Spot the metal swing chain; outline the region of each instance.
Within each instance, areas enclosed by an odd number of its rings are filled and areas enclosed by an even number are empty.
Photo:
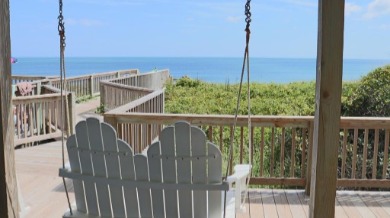
[[[59,7],[58,26],[58,30],[60,38],[60,75],[61,101],[61,105],[60,112],[62,116],[62,167],[65,168],[65,154],[64,147],[65,149],[64,140],[64,124],[66,119],[67,125],[67,135],[69,135],[69,127],[68,110],[67,108],[68,104],[67,97],[65,97],[65,108],[64,105],[64,88],[66,93],[66,82],[65,59],[65,52],[66,42],[65,29],[63,13],[63,4],[62,0],[59,0]],[[67,187],[64,176],[63,178],[63,182],[70,212],[71,215],[73,215],[68,191]],[[64,107],[66,112],[64,113],[63,114]]]
[[[248,122],[249,142],[249,146],[251,146],[251,129],[250,106],[250,88],[249,84],[250,80],[249,61],[249,51],[250,31],[251,15],[250,8],[250,4],[251,0],[247,0],[245,7],[245,13],[246,19],[245,17],[246,27],[245,29],[246,33],[246,45],[244,54],[244,58],[242,67],[240,83],[236,107],[232,132],[230,139],[229,154],[229,158],[226,169],[225,178],[227,178],[231,163],[233,159],[233,152],[234,136],[238,117],[238,113],[240,105],[243,79],[245,70],[245,66],[247,66],[248,97]],[[224,213],[223,217],[227,216],[226,215],[226,192],[225,190],[224,203]],[[250,150],[249,160],[251,164],[251,152]],[[248,202],[249,200],[249,191],[248,193]],[[249,215],[250,213],[250,207],[249,209]]]

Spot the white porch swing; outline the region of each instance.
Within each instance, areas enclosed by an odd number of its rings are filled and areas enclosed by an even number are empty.
[[[76,126],[76,133],[67,138],[67,149],[69,157],[70,168],[66,168],[64,162],[58,173],[63,178],[66,192],[68,196],[65,178],[72,179],[75,193],[76,208],[72,209],[69,201],[69,211],[65,213],[63,217],[186,217],[234,217],[236,212],[242,211],[250,176],[252,163],[234,166],[234,174],[228,177],[228,169],[223,180],[222,171],[222,158],[221,153],[217,146],[207,141],[205,133],[201,129],[186,122],[177,122],[173,125],[165,128],[161,131],[158,141],[148,147],[146,154],[135,154],[129,145],[117,137],[115,129],[111,126],[94,118],[89,118],[85,121],[79,122]],[[246,44],[235,118],[236,123],[241,94],[244,71],[247,64],[248,80],[248,125],[251,129],[250,114],[249,59],[250,13],[250,0],[246,1]],[[66,90],[65,66],[64,61],[65,35],[62,11],[62,0],[59,0],[60,7],[59,26],[61,49],[61,77],[63,86],[62,90]],[[232,154],[235,127],[234,123],[231,139],[229,160],[233,159]],[[234,183],[235,195],[228,194]]]

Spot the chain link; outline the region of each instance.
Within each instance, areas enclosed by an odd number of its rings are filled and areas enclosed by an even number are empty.
[[[65,40],[66,40],[65,34],[65,30],[64,19],[62,14],[63,10],[63,4],[62,0],[59,0],[59,8],[58,25],[58,30],[60,37],[60,44],[61,50],[64,50],[66,46]]]
[[[251,30],[248,29],[250,28],[251,18],[251,14],[250,10],[251,8],[250,4],[251,0],[247,0],[247,1],[245,5],[245,13],[246,17],[245,22],[247,23],[246,26],[245,32],[246,30],[247,32]]]

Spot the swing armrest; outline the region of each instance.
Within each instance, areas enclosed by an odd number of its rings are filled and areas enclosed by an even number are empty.
[[[234,174],[227,177],[227,180],[226,180],[229,184],[229,189],[233,187],[233,183],[235,183],[235,192],[234,196],[235,200],[235,211],[238,212],[244,212],[245,210],[243,199],[245,199],[245,194],[247,191],[247,179],[249,179],[250,174],[252,165],[245,165],[241,164],[243,165],[236,165],[234,168]]]
[[[241,183],[242,180],[245,184],[246,182],[246,180],[249,176],[251,169],[251,165],[243,164],[239,164],[241,165],[236,165],[234,168],[234,174],[231,175],[227,177],[227,182],[229,183],[229,187],[232,187],[233,183],[236,183],[236,186],[238,185],[237,183]]]

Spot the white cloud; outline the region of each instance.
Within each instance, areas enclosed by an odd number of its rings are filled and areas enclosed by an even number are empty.
[[[349,2],[345,3],[345,15],[347,16],[353,13],[358,12],[362,10],[362,7],[358,5],[353,3],[347,3]]]
[[[89,27],[100,26],[104,25],[104,23],[98,20],[88,19],[74,19],[70,18],[65,20],[65,24],[78,26]]]
[[[390,15],[390,0],[374,0],[370,3],[369,3],[367,11],[364,16],[366,18],[374,18],[380,16],[386,15]]]
[[[230,16],[226,18],[226,21],[232,23],[237,23],[244,20],[245,19],[241,16]]]

